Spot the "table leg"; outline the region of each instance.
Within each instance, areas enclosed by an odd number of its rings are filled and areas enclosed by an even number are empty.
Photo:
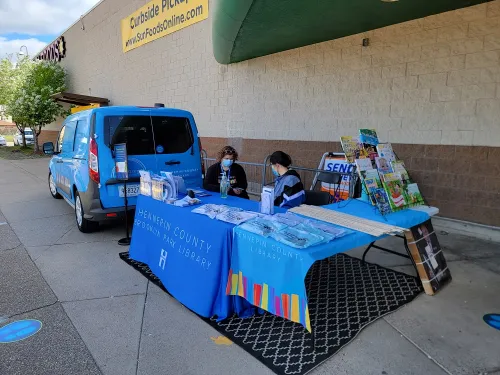
[[[398,235],[394,236],[403,239],[404,243],[405,250],[407,254],[403,254],[377,245],[373,242],[368,246],[363,254],[362,261],[365,262],[365,259],[368,252],[373,248],[375,248],[381,251],[387,252],[397,256],[405,258],[410,259],[418,277],[418,272],[416,264],[411,254],[406,237],[403,235]]]

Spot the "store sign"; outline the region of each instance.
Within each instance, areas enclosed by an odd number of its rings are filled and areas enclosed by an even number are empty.
[[[153,0],[126,18],[121,21],[122,44],[124,53],[179,30],[208,18],[208,0]]]
[[[38,56],[38,60],[54,61],[58,62],[62,59],[66,57],[66,44],[64,36],[62,36],[45,48]]]
[[[324,169],[325,171],[341,173],[352,173],[354,165],[346,161],[345,154],[343,153],[333,153],[325,158]],[[330,184],[322,182],[321,190],[329,192],[333,196],[336,201],[342,200],[346,200],[349,198],[350,186],[350,177],[347,175],[343,175],[340,185],[336,184]]]

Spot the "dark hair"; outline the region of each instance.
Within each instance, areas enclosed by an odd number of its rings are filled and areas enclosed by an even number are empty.
[[[292,164],[292,160],[290,156],[287,154],[281,151],[277,151],[272,154],[270,158],[270,162],[272,165],[277,164],[279,164],[286,168],[287,168]]]
[[[225,146],[218,152],[217,157],[217,161],[219,162],[227,155],[232,155],[235,162],[236,161],[238,160],[238,154],[236,150],[231,146]]]

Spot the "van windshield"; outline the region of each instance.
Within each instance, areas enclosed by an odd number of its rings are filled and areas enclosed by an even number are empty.
[[[122,143],[127,143],[127,155],[142,155],[155,154],[155,149],[157,154],[170,154],[183,153],[190,149],[194,142],[190,124],[188,118],[178,117],[154,116],[106,116],[104,119],[104,143],[109,146]]]
[[[32,130],[25,130],[24,132],[25,136],[32,136],[33,134]]]

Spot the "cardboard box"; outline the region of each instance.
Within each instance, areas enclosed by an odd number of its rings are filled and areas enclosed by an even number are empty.
[[[405,232],[405,236],[407,240],[411,255],[416,264],[418,273],[423,285],[425,293],[429,295],[434,295],[445,285],[450,282],[452,278],[445,258],[430,219],[429,220]]]

